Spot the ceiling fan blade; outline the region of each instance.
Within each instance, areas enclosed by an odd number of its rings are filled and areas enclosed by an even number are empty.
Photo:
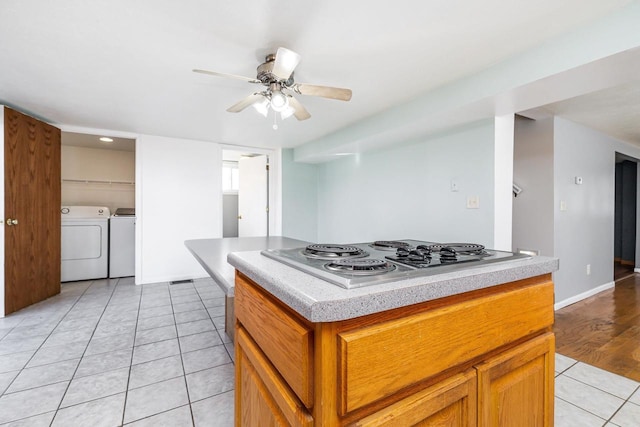
[[[215,71],[211,71],[198,69],[194,69],[191,71],[198,73],[206,74],[215,76],[242,80],[247,81],[251,83],[261,83],[260,81],[254,78],[252,78],[241,76],[216,72]]]
[[[285,80],[289,79],[289,78],[300,61],[301,56],[295,52],[285,48],[281,47],[277,50],[272,73],[273,75],[277,76],[280,80]]]
[[[263,95],[259,93],[255,93],[250,95],[232,106],[227,109],[228,112],[239,112],[258,101],[265,99]]]
[[[299,121],[305,120],[311,117],[310,113],[306,110],[304,106],[295,98],[291,96],[289,96],[288,101],[289,99],[289,104],[294,110],[294,115]]]
[[[329,87],[301,83],[295,84],[289,88],[298,93],[304,95],[315,96],[346,101],[350,100],[352,96],[352,92],[350,89]]]

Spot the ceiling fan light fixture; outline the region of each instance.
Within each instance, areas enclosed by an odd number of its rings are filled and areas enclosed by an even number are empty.
[[[271,95],[270,105],[273,110],[279,112],[283,111],[289,104],[287,96],[280,91],[273,91]]]
[[[290,93],[347,101],[351,99],[352,93],[350,89],[325,86],[294,82],[294,72],[301,59],[300,55],[288,49],[281,47],[275,52],[267,55],[264,62],[257,67],[257,76],[253,78],[199,69],[193,69],[194,72],[227,78],[231,78],[265,86],[267,88],[246,97],[227,109],[230,113],[239,113],[252,104],[257,112],[266,118],[269,116],[269,110],[274,109],[274,120],[277,120],[278,112],[283,120],[293,115],[298,121],[308,120],[311,116],[304,106]],[[277,128],[277,123],[274,123],[274,128]]]
[[[260,114],[266,118],[268,114],[269,104],[269,100],[265,97],[263,100],[256,102],[252,104],[255,110]]]
[[[295,109],[290,106],[292,105],[287,105],[280,113],[282,121],[290,117],[295,113]]]

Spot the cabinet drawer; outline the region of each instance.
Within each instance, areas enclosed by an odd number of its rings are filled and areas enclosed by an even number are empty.
[[[313,403],[313,329],[302,322],[263,291],[250,283],[244,276],[237,273],[235,291],[235,311],[237,320],[243,326],[298,397],[310,409]]]
[[[313,423],[312,417],[262,353],[255,343],[242,327],[237,328],[236,343],[236,426],[257,426],[259,425],[312,427]]]
[[[457,303],[374,325],[340,333],[337,340],[339,360],[340,400],[339,407],[342,415],[393,394],[398,391],[453,367],[473,360],[486,353],[551,326],[554,320],[553,305],[553,284],[551,281]]]

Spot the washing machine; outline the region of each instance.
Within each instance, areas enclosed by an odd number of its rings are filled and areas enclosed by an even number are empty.
[[[135,275],[135,224],[136,220],[134,208],[117,208],[110,220],[109,265],[109,278],[129,277]]]
[[[108,249],[109,239],[109,223],[110,211],[108,207],[100,206],[62,206],[61,211],[61,282],[107,278],[108,274],[109,253]]]

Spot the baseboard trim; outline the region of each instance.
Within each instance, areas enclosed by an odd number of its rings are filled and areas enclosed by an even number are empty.
[[[592,289],[559,302],[554,305],[554,310],[558,310],[565,307],[573,304],[583,300],[599,293],[612,288],[615,286],[615,282],[610,282]]]
[[[634,272],[636,273],[640,273],[640,268],[634,268]]]

